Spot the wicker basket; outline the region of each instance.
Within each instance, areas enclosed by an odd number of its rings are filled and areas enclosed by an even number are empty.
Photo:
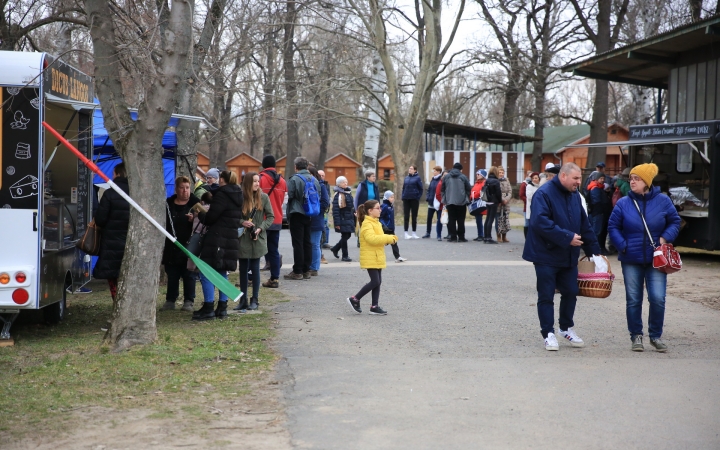
[[[611,294],[613,281],[615,277],[610,267],[609,261],[603,255],[603,257],[608,265],[608,273],[578,273],[578,278],[579,296],[595,298],[606,298]],[[584,256],[581,261],[586,258]]]

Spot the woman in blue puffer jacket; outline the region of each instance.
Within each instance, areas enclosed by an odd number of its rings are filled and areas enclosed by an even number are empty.
[[[649,306],[648,331],[651,345],[659,352],[667,352],[667,345],[661,341],[664,319],[667,275],[653,268],[653,248],[638,208],[642,212],[655,245],[673,242],[678,235],[680,227],[680,218],[670,198],[660,192],[660,187],[652,187],[652,181],[659,171],[655,164],[642,164],[633,168],[630,173],[630,193],[618,201],[610,217],[608,229],[612,241],[619,253],[626,293],[626,313],[633,351],[643,351],[644,347],[642,342],[643,330],[642,316],[643,284],[647,286]]]
[[[419,239],[416,233],[418,212],[419,208],[419,203],[423,193],[424,185],[422,180],[418,173],[415,165],[411,165],[408,170],[408,174],[405,178],[402,190],[402,195],[404,215],[404,221],[405,239]],[[408,233],[411,213],[412,215],[412,237]]]

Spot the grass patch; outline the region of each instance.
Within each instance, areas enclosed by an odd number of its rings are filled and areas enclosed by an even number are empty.
[[[104,333],[100,329],[111,315],[111,299],[105,283],[97,280],[89,285],[95,292],[85,295],[68,295],[69,305],[67,318],[57,326],[40,325],[29,317],[13,326],[14,347],[0,348],[0,415],[4,416],[0,429],[16,436],[37,431],[42,423],[43,430],[60,430],[68,423],[70,411],[90,406],[118,408],[150,408],[156,411],[152,417],[171,417],[177,409],[194,416],[203,416],[207,409],[197,405],[222,394],[232,393],[245,394],[248,386],[241,380],[254,378],[271,368],[276,358],[267,343],[273,335],[270,312],[229,316],[223,321],[192,322],[191,313],[180,311],[157,311],[158,338],[155,344],[135,348],[120,354],[109,353],[101,344]],[[262,289],[260,297],[263,308],[287,299],[277,290]],[[158,298],[158,307],[164,303],[165,287],[161,286]],[[202,293],[197,283],[196,306],[200,306]]]

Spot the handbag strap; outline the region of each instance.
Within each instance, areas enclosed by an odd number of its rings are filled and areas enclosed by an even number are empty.
[[[642,213],[636,200],[634,198],[633,201],[640,215],[647,233],[653,248],[653,250],[656,246],[648,227],[645,220],[643,213]]]

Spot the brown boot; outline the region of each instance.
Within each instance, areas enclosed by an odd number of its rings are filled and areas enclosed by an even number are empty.
[[[499,243],[503,243],[504,241],[504,234],[502,233],[498,233],[497,236],[497,242]]]
[[[505,234],[507,233],[503,234],[503,238],[505,243],[509,243],[510,242],[507,238],[507,234]]]

